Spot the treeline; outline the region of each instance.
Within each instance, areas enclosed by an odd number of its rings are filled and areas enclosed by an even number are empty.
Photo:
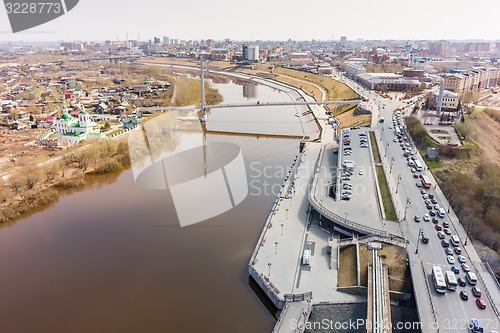
[[[42,206],[57,200],[59,194],[58,190],[63,189],[77,188],[85,184],[85,174],[104,174],[119,170],[129,165],[130,161],[127,140],[109,140],[101,142],[93,142],[83,146],[78,146],[62,156],[59,159],[37,164],[34,161],[19,169],[14,173],[8,176],[7,180],[0,184],[0,223],[11,220],[38,207]]]
[[[451,204],[454,210],[471,238],[477,239],[494,250],[499,252],[500,248],[500,170],[496,165],[487,163],[482,163],[476,172],[477,176],[461,173],[457,171],[445,172],[438,172],[437,175],[442,182],[441,187]]]
[[[405,121],[406,125],[408,131],[412,137],[415,144],[419,150],[426,150],[427,148],[435,146],[436,142],[430,137],[427,131],[418,118],[414,116],[405,117]]]

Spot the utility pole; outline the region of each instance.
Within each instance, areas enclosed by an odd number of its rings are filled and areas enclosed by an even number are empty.
[[[205,100],[204,81],[204,64],[203,55],[204,54],[200,53],[200,70],[201,90],[201,115],[200,119],[201,123],[206,121],[205,104]]]

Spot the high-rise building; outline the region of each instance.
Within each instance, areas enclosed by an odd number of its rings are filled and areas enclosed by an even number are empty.
[[[154,44],[160,44],[160,38],[158,37],[154,37]]]
[[[242,47],[243,59],[248,61],[253,62],[259,61],[259,46],[257,45],[251,45],[244,44]]]
[[[442,41],[438,41],[429,43],[429,51],[430,55],[440,56],[444,58],[447,58],[451,56],[451,44],[449,41],[441,40]]]
[[[163,39],[163,43],[164,45],[168,45],[170,44],[170,40],[169,37],[164,36]]]
[[[347,43],[347,37],[345,36],[341,36],[340,40],[340,44],[342,47],[346,47]]]

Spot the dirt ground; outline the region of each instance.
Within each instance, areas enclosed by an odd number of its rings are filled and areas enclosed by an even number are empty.
[[[353,286],[357,284],[356,261],[356,248],[353,244],[340,248],[339,266],[338,277],[338,286],[341,287],[349,286]]]
[[[476,111],[468,120],[474,128],[474,132],[472,136],[473,140],[478,144],[482,151],[482,158],[487,161],[494,163],[500,166],[500,123],[495,121],[482,111]]]
[[[0,127],[0,175],[7,173],[14,167],[26,163],[33,158],[38,162],[40,162],[56,155],[58,153],[42,149],[36,140],[41,134],[47,132],[49,129],[32,129],[10,130],[6,127]]]
[[[407,291],[409,280],[408,270],[406,264],[406,250],[400,247],[383,243],[382,248],[378,253],[383,259],[383,263],[389,267],[389,285],[391,291]],[[357,281],[356,270],[356,252],[354,244],[344,247],[340,249],[340,267],[338,275],[338,283],[339,287],[356,285]],[[360,244],[360,268],[361,272],[360,280],[361,286],[367,286],[367,269],[372,260],[371,251],[367,251],[367,244]]]

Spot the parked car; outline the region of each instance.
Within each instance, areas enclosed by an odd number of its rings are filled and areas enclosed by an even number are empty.
[[[453,255],[453,251],[449,248],[446,248],[445,250],[445,254],[448,255],[446,256]]]
[[[454,247],[454,252],[458,255],[460,255],[462,251],[461,252],[461,248],[457,247],[455,249]]]
[[[447,260],[449,264],[454,264],[455,262],[455,261],[454,257],[450,255],[451,256],[447,256]]]
[[[461,291],[460,294],[460,298],[465,301],[469,300],[468,299],[468,293],[465,291]]]
[[[438,238],[441,239],[445,239],[445,234],[441,231],[440,230],[437,234]]]
[[[445,228],[449,228],[449,222],[444,221],[443,223],[443,227]]]
[[[438,222],[439,221],[435,218],[432,218],[432,223],[437,224]]]
[[[452,267],[450,268],[452,272],[454,272],[456,274],[460,273],[459,272],[459,271],[458,267],[457,267],[453,265],[454,266],[450,266]]]
[[[443,230],[445,234],[450,235],[451,235],[451,230],[448,228],[444,228],[444,230]]]
[[[414,221],[416,222],[420,222],[420,217],[416,215],[415,214]]]
[[[457,257],[457,258],[460,263],[464,263],[466,262],[466,258],[464,256],[460,255]]]
[[[435,228],[437,231],[441,231],[442,230],[442,226],[438,224],[437,225],[436,223]]]
[[[423,220],[426,222],[430,222],[430,218],[429,214],[424,214],[423,216]]]
[[[448,248],[449,246],[450,245],[448,240],[444,239],[442,239],[441,243],[444,248]]]
[[[467,264],[463,263],[461,265],[463,271],[467,273],[468,272],[470,272],[470,268]]]

